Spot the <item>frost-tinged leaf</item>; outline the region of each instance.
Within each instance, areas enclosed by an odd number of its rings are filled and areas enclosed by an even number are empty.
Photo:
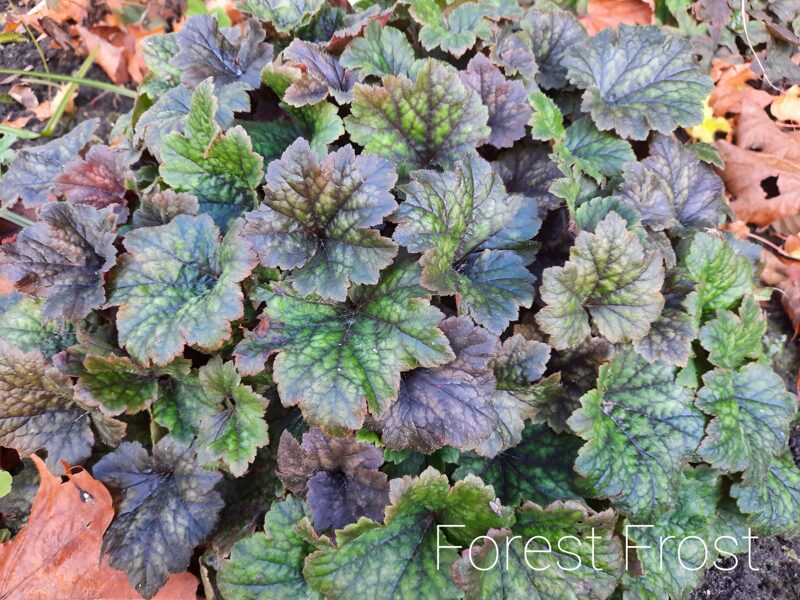
[[[283,56],[289,65],[300,68],[303,74],[300,79],[291,84],[283,96],[284,101],[293,106],[298,107],[316,103],[325,99],[330,93],[340,105],[349,102],[352,97],[352,90],[357,80],[355,72],[341,66],[338,58],[325,52],[319,45],[296,39],[283,51]]]
[[[451,360],[453,355],[443,334],[436,326],[442,319],[441,311],[429,305],[429,295],[419,286],[420,268],[415,264],[401,263],[384,272],[378,286],[359,286],[351,288],[349,304],[335,304],[298,296],[279,284],[259,291],[256,298],[266,302],[265,320],[238,345],[235,351],[241,374],[259,373],[270,353],[279,352],[274,362],[273,371],[282,403],[286,406],[299,405],[306,420],[330,433],[359,429],[368,410],[379,419],[396,399],[400,384],[400,372],[421,366],[434,367]]]
[[[175,33],[150,35],[140,41],[142,58],[148,71],[147,75],[140,85],[139,91],[146,94],[153,99],[158,98],[171,89],[179,85],[181,77],[181,70],[169,63],[179,50]]]
[[[240,0],[238,4],[239,9],[253,15],[262,21],[267,21],[280,33],[289,33],[306,25],[314,15],[316,15],[325,4],[325,0]]]
[[[800,470],[795,463],[791,451],[786,451],[781,456],[774,458],[765,474],[758,469],[746,472],[742,482],[732,487],[731,494],[737,501],[740,510],[747,515],[748,523],[754,526],[757,532],[763,535],[780,535],[793,536],[800,535]]]
[[[54,355],[73,345],[76,341],[72,326],[55,320],[44,324],[42,317],[42,301],[19,293],[14,293],[4,297],[8,304],[0,307],[0,339],[5,341],[27,352],[38,349],[49,359]]]
[[[517,317],[519,306],[531,306],[534,277],[525,266],[529,262],[526,255],[515,250],[530,248],[529,240],[537,233],[540,225],[535,203],[527,197],[507,194],[500,177],[487,162],[473,153],[456,163],[454,172],[414,171],[409,184],[402,189],[407,197],[393,217],[398,224],[393,238],[411,251],[424,253],[420,262],[424,265],[422,284],[441,295],[458,295],[460,314],[469,314],[480,324],[496,334],[502,332],[511,320]]]
[[[528,9],[521,22],[522,29],[528,34],[539,70],[536,76],[536,82],[544,89],[561,88],[567,86],[567,68],[565,64],[565,58],[570,50],[588,37],[576,17],[569,12],[558,10],[543,11],[534,9]]]
[[[476,327],[468,317],[453,317],[442,322],[440,329],[445,333],[456,356],[453,361],[440,367],[429,369],[417,369],[403,376],[397,401],[392,405],[380,423],[382,441],[389,449],[412,449],[417,452],[430,453],[445,446],[467,449],[489,436],[498,423],[498,415],[492,404],[492,397],[495,391],[495,377],[488,364],[499,349],[500,343],[497,337],[481,327]]]
[[[646,139],[651,128],[667,135],[679,126],[696,125],[702,121],[704,101],[712,89],[710,78],[703,74],[694,60],[689,42],[653,26],[630,26],[622,24],[617,28],[610,28],[571,47],[564,63],[569,69],[569,80],[585,90],[581,109],[590,113],[596,125],[602,130],[615,130],[621,137],[639,140]]]
[[[658,134],[650,147],[650,156],[640,162],[631,162],[624,168],[624,183],[614,192],[640,211],[644,224],[657,231],[669,229],[676,233],[680,233],[687,229],[701,229],[717,226],[723,205],[723,183],[710,167],[699,161],[691,150],[673,138]]]
[[[548,146],[542,145],[536,145],[505,151],[492,163],[492,167],[500,174],[508,192],[522,194],[534,200],[539,208],[541,218],[545,215],[548,210],[553,209],[561,205],[562,201],[550,192],[550,187],[562,174],[557,165],[549,158],[550,150]]]
[[[181,573],[188,568],[194,548],[208,537],[216,523],[218,514],[223,506],[222,497],[213,489],[221,478],[219,473],[207,471],[198,465],[194,452],[167,436],[154,446],[152,456],[137,442],[125,442],[115,451],[103,457],[92,470],[95,477],[120,494],[116,518],[105,534],[103,550],[109,557],[110,565],[125,572],[133,587],[146,597],[152,597],[163,585],[171,573]]]
[[[491,131],[487,124],[488,111],[477,94],[462,84],[455,69],[437,60],[428,59],[421,66],[414,82],[403,75],[384,77],[380,86],[356,85],[350,114],[344,122],[352,141],[364,147],[365,151],[379,154],[398,162],[405,168],[415,168],[436,165],[448,166],[490,135]]]
[[[317,429],[313,429],[303,435],[302,444],[298,443],[292,435],[286,431],[282,434],[278,454],[278,475],[288,490],[306,500],[315,529],[320,532],[342,528],[364,517],[382,523],[385,509],[389,501],[389,488],[387,476],[378,470],[383,463],[383,452],[371,444],[356,441],[354,437],[338,438],[328,436]]]
[[[55,193],[55,178],[69,162],[76,158],[80,150],[91,140],[98,123],[97,118],[82,122],[66,134],[43,145],[22,149],[17,152],[6,173],[0,181],[0,205],[4,207],[11,206],[20,198],[27,207],[34,207],[46,203]]]
[[[497,495],[505,504],[513,506],[529,501],[545,505],[557,500],[578,499],[574,484],[577,477],[573,467],[581,441],[574,436],[554,433],[547,425],[528,424],[522,434],[521,442],[490,459],[471,454],[462,455],[453,477],[458,480],[472,474],[479,477],[487,484],[492,485]]]
[[[545,270],[540,293],[546,305],[537,315],[537,321],[543,330],[550,335],[550,342],[557,350],[577,345],[590,335],[589,314],[602,336],[614,343],[640,339],[648,333],[651,324],[660,314],[665,302],[660,292],[664,277],[663,263],[660,256],[645,253],[636,233],[627,230],[627,224],[623,218],[612,211],[597,226],[594,233],[580,232],[570,250],[570,258],[563,267],[552,267]]]
[[[142,198],[140,206],[134,213],[132,217],[132,223],[135,228],[146,227],[153,227],[167,224],[175,217],[182,214],[197,216],[199,209],[197,199],[193,196],[183,193],[177,193],[168,189]]]
[[[197,216],[179,215],[166,225],[134,230],[126,235],[124,243],[128,253],[122,256],[111,285],[112,291],[108,305],[120,307],[117,316],[120,344],[125,346],[133,357],[143,364],[165,365],[182,352],[185,344],[194,345],[206,350],[218,348],[231,334],[230,321],[241,317],[243,313],[243,296],[239,284],[255,265],[255,258],[248,245],[238,237],[238,229],[232,229],[220,242],[218,229],[208,215]]]
[[[326,298],[344,301],[350,283],[377,283],[380,270],[389,265],[397,251],[396,245],[371,228],[382,223],[384,217],[394,211],[397,205],[390,192],[397,178],[392,163],[382,158],[370,155],[357,156],[349,145],[329,155],[320,163],[305,140],[299,139],[288,148],[280,160],[269,164],[264,202],[260,210],[245,214],[246,224],[242,233],[252,244],[263,265],[293,271],[289,281],[301,295],[316,293]]]
[[[696,319],[682,308],[682,304],[692,287],[684,281],[668,280],[663,291],[665,299],[665,307],[660,316],[652,323],[651,328],[647,335],[635,343],[636,350],[649,361],[659,360],[681,366],[686,366],[692,352],[692,343],[698,335]]]
[[[256,457],[256,450],[268,444],[268,433],[264,415],[267,403],[266,399],[254,392],[250,386],[242,384],[233,362],[222,363],[221,357],[217,356],[199,370],[199,380],[207,395],[215,400],[220,405],[215,413],[206,417],[200,422],[197,440],[198,460],[203,464],[221,461],[235,477],[241,477]]]
[[[40,210],[40,221],[23,230],[13,243],[0,246],[0,273],[14,283],[19,290],[46,299],[41,309],[44,321],[63,319],[72,322],[79,321],[105,301],[104,274],[114,265],[116,256],[114,227],[116,219],[109,209],[100,212],[89,206],[74,205],[69,203],[51,203]]]
[[[47,450],[47,465],[55,470],[63,459],[77,465],[89,455],[94,438],[90,428],[88,414],[73,403],[71,381],[48,362],[38,350],[25,352],[2,340],[0,344],[0,445],[17,450],[24,457],[42,449]]]
[[[527,96],[522,82],[506,79],[498,68],[493,65],[491,61],[479,52],[470,61],[465,71],[458,72],[462,83],[479,94],[488,111],[488,124],[492,133],[484,142],[498,148],[512,147],[513,142],[525,136],[525,126],[531,113],[531,109],[527,102]]]
[[[331,600],[369,597],[375,600],[409,600],[417,598],[458,598],[458,593],[448,569],[457,556],[454,550],[446,548],[440,550],[437,557],[437,525],[464,525],[464,528],[442,528],[439,532],[441,545],[469,543],[472,539],[493,527],[501,527],[511,523],[507,511],[494,512],[490,505],[495,500],[492,488],[484,486],[478,478],[470,477],[449,487],[447,477],[430,468],[417,477],[392,480],[390,496],[392,503],[386,510],[386,526],[364,519],[341,530],[337,536],[338,547],[324,547],[307,558],[304,570],[305,578],[313,588]]]
[[[124,196],[126,188],[125,184],[128,177],[128,162],[125,151],[120,150],[101,145],[95,145],[90,148],[84,158],[79,158],[67,164],[62,173],[55,178],[56,189],[70,202],[76,204],[87,204],[99,209],[112,205],[121,222],[125,221],[128,213]]]
[[[748,296],[743,300],[738,316],[729,311],[718,311],[716,318],[708,322],[700,329],[699,338],[702,345],[709,353],[709,359],[712,364],[719,367],[735,369],[742,365],[747,359],[760,359],[763,355],[762,337],[766,334],[767,322],[758,304],[753,298]]]
[[[741,471],[747,469],[763,474],[774,455],[780,454],[787,446],[789,425],[797,409],[796,397],[786,391],[783,380],[768,367],[753,362],[736,371],[717,369],[703,375],[704,387],[698,392],[696,406],[714,417],[706,428],[706,436],[698,450],[701,457],[721,471]]]
[[[464,590],[466,600],[481,600],[489,598],[557,598],[561,600],[605,600],[615,589],[623,571],[623,552],[620,540],[613,534],[617,516],[611,508],[598,514],[578,501],[555,502],[545,508],[530,502],[516,511],[516,520],[511,529],[492,530],[483,538],[485,543],[464,550],[462,556],[453,566],[454,577],[459,587]],[[594,536],[591,545],[584,543],[587,536]]]
[[[230,558],[223,562],[218,572],[216,581],[223,598],[242,600],[300,599],[313,600],[322,599],[305,582],[302,572],[305,557],[313,551],[315,547],[297,530],[298,526],[308,514],[305,503],[290,495],[286,500],[272,504],[264,520],[264,530],[237,542],[233,548]]]
[[[626,513],[645,516],[656,514],[663,508],[670,505],[679,483],[681,467],[692,454],[699,443],[703,433],[704,417],[691,405],[692,391],[675,383],[675,367],[661,362],[648,363],[631,350],[621,351],[608,365],[601,367],[597,387],[581,398],[581,407],[568,421],[569,426],[588,443],[580,450],[576,468],[597,496],[610,499]]]
[[[357,70],[361,77],[369,76],[382,77],[386,75],[402,75],[413,80],[421,63],[415,57],[414,50],[403,32],[393,27],[381,26],[379,22],[373,20],[364,30],[362,37],[358,37],[348,44],[340,58],[340,64],[345,68]]]
[[[636,158],[629,143],[608,133],[597,130],[589,118],[583,117],[572,123],[566,130],[564,144],[569,150],[572,158],[576,160],[576,164],[582,171],[598,180],[599,176],[610,177],[618,175],[626,162],[632,161]]]
[[[162,140],[160,174],[164,181],[176,191],[190,193],[197,197],[201,212],[210,213],[218,225],[225,227],[245,210],[252,208],[256,199],[255,190],[262,178],[263,159],[253,152],[250,139],[242,127],[233,127],[223,134],[214,120],[218,104],[210,81],[204,81],[196,90],[193,95],[184,135],[174,131]]]
[[[696,297],[694,303],[699,310],[729,309],[753,288],[751,267],[747,257],[738,254],[725,239],[701,232],[695,234],[683,263],[692,281],[696,282]]]
[[[236,28],[219,29],[217,19],[209,15],[196,15],[188,18],[176,36],[179,52],[171,59],[171,64],[181,70],[181,82],[192,89],[209,77],[213,77],[216,87],[240,81],[251,89],[260,87],[260,74],[265,65],[273,59],[273,51],[271,45],[264,43],[265,33],[259,22],[253,18],[248,21],[243,32]]]
[[[503,68],[507,75],[513,75],[520,74],[524,81],[532,81],[538,71],[538,66],[532,50],[529,36],[524,32],[516,32],[509,28],[501,28],[492,33],[488,43],[490,52],[489,57],[493,63]]]

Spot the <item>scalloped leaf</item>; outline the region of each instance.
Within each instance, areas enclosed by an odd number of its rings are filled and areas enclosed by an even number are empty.
[[[525,146],[502,152],[492,164],[492,168],[499,173],[509,193],[518,193],[529,197],[535,201],[540,210],[540,217],[544,217],[547,211],[559,207],[562,203],[561,199],[552,194],[550,190],[553,183],[563,175],[558,167],[549,157],[551,152],[548,146],[539,144],[534,146]]]
[[[325,298],[344,301],[350,283],[373,284],[378,282],[379,272],[390,264],[397,252],[397,246],[390,240],[381,236],[373,227],[381,224],[384,217],[396,210],[397,204],[390,192],[398,178],[390,161],[375,156],[365,155],[356,156],[352,146],[346,146],[329,155],[320,163],[305,140],[299,139],[288,148],[279,161],[274,161],[269,165],[263,205],[257,211],[246,214],[243,236],[251,242],[264,266],[281,268],[293,272],[288,280],[301,295],[318,294]]]
[[[120,306],[117,316],[120,343],[141,364],[166,365],[183,351],[184,345],[194,345],[208,351],[220,347],[231,335],[230,322],[243,316],[243,297],[239,282],[249,275],[256,262],[255,257],[247,244],[239,238],[237,228],[232,228],[220,242],[219,230],[208,215],[193,216],[179,215],[166,225],[133,230],[125,236],[124,244],[128,253],[121,257],[119,267],[112,280],[109,306]]]
[[[239,10],[253,15],[262,21],[269,22],[278,33],[290,33],[307,25],[312,18],[326,4],[325,0],[239,0],[238,5]]]
[[[196,216],[199,210],[197,199],[189,194],[175,192],[169,189],[145,196],[141,199],[139,208],[132,214],[132,224],[134,228],[147,227],[154,227],[167,224],[177,216],[182,214]]]
[[[752,297],[746,296],[740,306],[738,316],[730,311],[718,310],[716,318],[708,322],[700,329],[699,336],[700,343],[709,353],[709,360],[714,366],[735,369],[739,367],[748,359],[758,360],[764,356],[762,337],[766,334],[767,324],[764,314],[756,301]]]
[[[187,192],[197,197],[201,212],[211,214],[218,225],[224,228],[244,211],[253,207],[256,199],[256,188],[263,178],[263,159],[252,151],[251,141],[244,129],[238,126],[232,128],[223,134],[214,119],[218,111],[218,101],[210,81],[206,80],[198,86],[193,95],[184,135],[176,131],[167,135],[161,142],[161,163],[159,172],[164,181],[177,192]]]
[[[462,84],[455,69],[437,60],[427,59],[422,64],[413,82],[403,75],[383,77],[381,86],[356,85],[350,115],[345,120],[345,127],[353,142],[363,146],[365,151],[378,154],[400,163],[399,168],[404,170],[435,165],[448,166],[492,133],[488,125],[488,111],[477,94]]]
[[[381,25],[378,21],[371,21],[364,30],[362,36],[355,39],[347,45],[340,58],[341,67],[356,70],[362,78],[367,76],[382,77],[386,75],[396,76],[401,75],[413,80],[422,62],[416,59],[414,51],[405,34],[396,28]]]
[[[62,319],[72,322],[80,321],[105,301],[104,274],[115,264],[116,250],[114,246],[116,217],[110,209],[98,211],[92,207],[67,203],[50,203],[40,210],[40,221],[22,230],[13,243],[0,245],[0,273],[14,283],[19,290],[45,299],[42,308],[42,317],[45,322]]]
[[[155,99],[160,97],[171,89],[179,85],[182,73],[180,69],[170,64],[171,59],[178,53],[179,49],[175,33],[150,35],[139,41],[144,64],[147,68],[147,73],[139,88],[140,92],[147,94],[150,98]]]
[[[539,326],[550,335],[550,342],[557,350],[575,346],[590,335],[589,315],[602,336],[614,343],[641,339],[648,333],[651,323],[660,315],[664,302],[661,292],[664,276],[663,262],[657,253],[645,253],[636,233],[628,230],[626,220],[612,211],[596,226],[594,234],[584,231],[579,233],[570,252],[570,258],[564,266],[545,269],[540,294],[546,305],[536,316]]]
[[[219,412],[218,398],[208,392],[202,385],[196,372],[192,372],[185,375],[176,376],[173,372],[172,377],[159,381],[159,397],[152,406],[153,419],[161,426],[167,429],[176,441],[189,444],[197,434],[203,421]]]
[[[357,79],[357,73],[341,66],[338,58],[326,52],[319,45],[296,39],[283,51],[283,57],[290,66],[301,69],[302,75],[299,79],[291,84],[283,96],[284,101],[293,106],[298,107],[316,103],[325,99],[329,94],[340,104],[348,103],[352,98],[352,91]]]
[[[87,152],[84,158],[79,158],[67,164],[55,180],[56,189],[72,204],[87,204],[99,209],[112,205],[120,222],[125,222],[128,212],[125,198],[126,182],[130,178],[129,168],[129,160],[126,152],[103,145],[93,145]]]
[[[569,81],[585,90],[581,107],[585,112],[589,112],[598,128],[605,131],[613,129],[622,137],[638,140],[646,139],[651,128],[667,135],[679,126],[685,127],[699,124],[703,118],[704,100],[713,89],[710,78],[702,73],[692,56],[691,46],[688,41],[670,34],[656,26],[631,26],[622,24],[617,28],[609,28],[572,46],[563,63],[569,68]]]
[[[567,67],[565,61],[568,54],[574,46],[587,39],[586,32],[573,14],[568,12],[556,9],[550,10],[528,9],[521,21],[521,26],[528,36],[538,69],[535,79],[539,86],[545,89],[564,88],[567,84]]]
[[[411,182],[402,188],[406,198],[392,218],[398,223],[393,238],[412,252],[424,253],[419,262],[424,265],[421,284],[440,295],[457,295],[459,314],[469,314],[479,323],[494,333],[501,333],[511,320],[517,318],[519,306],[530,306],[532,302],[534,276],[527,270],[528,254],[519,251],[531,248],[529,240],[538,232],[541,221],[536,217],[537,209],[534,202],[524,196],[507,194],[499,176],[486,161],[475,154],[469,154],[456,164],[454,172],[416,171],[411,174]]]
[[[622,172],[624,164],[636,159],[630,143],[605,132],[599,131],[588,117],[581,117],[565,129],[564,145],[570,152],[571,157],[579,169],[596,180],[606,177],[613,177]]]
[[[44,324],[42,316],[42,301],[25,295],[14,292],[0,300],[0,339],[26,352],[40,350],[46,358],[50,359],[76,342],[75,334],[71,325],[63,322],[53,321]]]
[[[693,454],[702,437],[705,421],[702,414],[692,406],[692,390],[675,383],[675,367],[661,362],[648,363],[629,348],[619,352],[610,363],[601,367],[597,387],[581,398],[581,407],[568,420],[569,426],[588,443],[581,448],[575,467],[598,497],[608,498],[625,513],[643,517],[654,515],[671,504],[680,480],[681,468]]]
[[[695,306],[697,311],[709,311],[732,308],[743,296],[752,291],[753,287],[751,266],[749,260],[744,256],[737,254],[736,250],[724,239],[704,232],[694,234],[687,254],[683,262],[691,279],[696,284],[690,304]]]
[[[756,528],[756,531],[762,535],[780,535],[793,536],[800,535],[800,470],[795,463],[791,451],[786,451],[780,456],[773,459],[766,472],[752,471],[746,472],[741,483],[732,486],[731,495],[736,499],[740,510],[747,515],[747,522]]]
[[[379,419],[398,396],[401,372],[420,366],[434,367],[453,359],[453,355],[443,334],[436,326],[442,319],[441,311],[429,305],[429,296],[419,284],[420,269],[415,263],[400,263],[384,272],[377,286],[355,286],[350,289],[350,304],[336,304],[299,296],[280,284],[258,291],[255,297],[266,303],[262,325],[246,335],[235,351],[240,372],[246,374],[261,372],[267,356],[278,351],[272,370],[282,403],[286,406],[299,405],[307,422],[331,434],[361,428],[367,410]]]

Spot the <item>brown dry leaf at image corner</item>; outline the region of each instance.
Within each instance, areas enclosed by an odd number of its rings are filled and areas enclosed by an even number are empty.
[[[738,219],[762,227],[800,214],[800,131],[786,130],[770,118],[763,108],[750,103],[744,103],[736,128],[736,144],[723,141],[716,142],[726,166],[720,173],[728,192],[732,196],[730,204]]]
[[[590,35],[594,35],[602,30],[615,27],[620,24],[635,25],[645,25],[653,23],[653,3],[641,0],[588,0],[586,11],[586,15],[579,19]]]
[[[800,262],[783,260],[773,253],[763,248],[760,256],[764,264],[764,268],[759,278],[767,285],[777,288],[780,293],[780,299],[785,312],[792,324],[795,338],[800,334]]]
[[[69,469],[65,481],[49,472],[40,457],[31,455],[40,476],[40,486],[33,503],[29,520],[13,539],[0,545],[0,597],[4,600],[49,600],[58,599],[81,600],[138,600],[142,597],[131,587],[124,573],[109,566],[107,558],[100,555],[103,534],[114,516],[111,496],[106,487],[83,469]],[[190,572],[172,575],[156,596],[155,600],[195,600],[198,581]]]
[[[716,116],[724,117],[728,114],[737,114],[741,112],[743,104],[752,104],[763,108],[771,103],[775,97],[763,90],[753,87],[752,83],[757,85],[761,78],[752,71],[750,63],[732,65],[716,58],[712,63],[711,76],[714,83],[714,89],[709,98],[709,104]]]

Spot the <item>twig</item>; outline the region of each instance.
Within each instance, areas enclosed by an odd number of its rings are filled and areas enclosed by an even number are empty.
[[[767,75],[766,70],[757,53],[751,41],[747,28],[748,18],[747,20],[746,0],[741,0],[741,9],[743,24],[743,30],[747,44],[752,53],[753,57],[761,70],[762,77],[768,84],[768,85],[781,94],[786,92],[774,85]]]

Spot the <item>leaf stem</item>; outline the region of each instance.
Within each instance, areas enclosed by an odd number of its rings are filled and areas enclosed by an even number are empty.
[[[0,208],[0,219],[3,219],[21,227],[27,227],[32,226],[34,222],[21,215],[19,215],[9,210],[4,208]]]

